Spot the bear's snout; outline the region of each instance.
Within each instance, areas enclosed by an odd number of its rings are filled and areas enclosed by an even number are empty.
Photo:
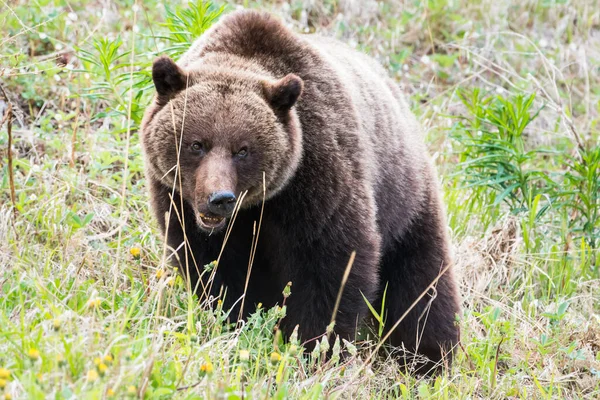
[[[221,216],[225,217],[229,217],[232,213],[235,206],[236,200],[236,196],[230,191],[220,191],[210,194],[208,200],[208,210],[212,213]]]

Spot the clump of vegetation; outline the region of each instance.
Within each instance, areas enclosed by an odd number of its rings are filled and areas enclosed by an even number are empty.
[[[463,313],[458,318],[462,333],[455,364],[443,375],[429,379],[406,374],[381,354],[372,353],[382,332],[367,332],[354,344],[331,337],[321,339],[313,354],[305,355],[297,336],[284,343],[276,328],[285,314],[285,306],[258,310],[243,324],[229,324],[226,309],[200,304],[165,260],[165,250],[148,210],[137,129],[153,91],[149,66],[158,53],[176,57],[237,2],[194,1],[188,3],[112,2],[46,0],[37,2],[13,1],[0,9],[0,23],[7,35],[0,43],[0,217],[0,398],[174,398],[501,398],[596,398],[600,393],[600,181],[600,81],[597,50],[600,15],[593,1],[548,1],[511,4],[489,0],[416,2],[319,0],[286,2],[261,0],[237,3],[278,13],[294,30],[334,35],[376,57],[402,85],[424,128],[442,178],[457,267],[462,273]],[[381,310],[371,310],[381,320]]]

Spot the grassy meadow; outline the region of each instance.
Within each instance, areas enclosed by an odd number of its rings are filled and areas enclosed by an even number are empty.
[[[0,0],[0,399],[148,398],[219,399],[353,398],[358,399],[600,399],[600,6],[597,0],[397,0],[267,0],[228,2],[136,0]],[[228,325],[226,311],[199,303],[165,259],[166,251],[149,209],[137,129],[153,91],[149,66],[158,53],[177,57],[217,19],[238,7],[258,8],[278,14],[294,31],[334,36],[378,59],[402,87],[421,122],[442,183],[463,305],[459,321],[462,340],[453,366],[434,378],[407,375],[382,354],[374,354],[378,332],[367,332],[360,342],[321,341],[313,354],[303,355],[298,337],[285,343],[274,332],[286,309],[259,309],[244,325]],[[333,348],[330,360],[321,355]]]

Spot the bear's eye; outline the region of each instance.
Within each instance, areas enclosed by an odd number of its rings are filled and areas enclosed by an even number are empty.
[[[204,147],[202,143],[197,141],[196,141],[191,144],[191,149],[194,153],[195,152],[199,153],[204,151]]]
[[[247,147],[244,147],[240,149],[236,154],[237,157],[242,158],[246,157],[248,153],[248,151]]]

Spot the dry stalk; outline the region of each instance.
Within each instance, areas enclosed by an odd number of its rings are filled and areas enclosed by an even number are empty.
[[[346,284],[356,256],[356,251],[353,251],[348,262],[343,275],[341,284],[338,293],[332,314],[329,326],[330,327],[335,324],[335,320],[339,307],[344,289]],[[327,335],[328,340],[331,332],[328,328]]]
[[[266,176],[263,170],[263,197],[260,216],[258,223],[258,229],[256,229],[256,221],[255,223],[253,232],[255,233],[253,240],[251,249],[251,253],[248,266],[244,290],[241,303],[240,310],[238,317],[238,321],[242,321],[245,300],[250,277],[251,272],[257,248],[260,231],[261,228],[264,210],[264,204],[266,200]],[[240,206],[241,208],[241,201]]]
[[[496,388],[497,378],[497,370],[500,352],[500,348],[505,338],[503,336],[497,346],[495,358],[494,367],[492,377],[492,388]]]
[[[72,131],[73,129],[72,135],[71,142],[72,140],[71,146],[70,165],[71,169],[75,167],[75,159],[76,147],[77,133],[79,125],[79,117],[80,111],[81,97],[77,97],[77,112],[72,125]]]
[[[6,120],[7,125],[8,143],[7,147],[8,169],[9,178],[10,196],[14,214],[16,217],[17,212],[16,201],[16,194],[14,180],[13,155],[12,157],[12,119],[13,115],[12,108],[12,104],[5,91],[1,85],[0,90],[7,102],[7,108],[5,114],[0,123],[0,128]]]

